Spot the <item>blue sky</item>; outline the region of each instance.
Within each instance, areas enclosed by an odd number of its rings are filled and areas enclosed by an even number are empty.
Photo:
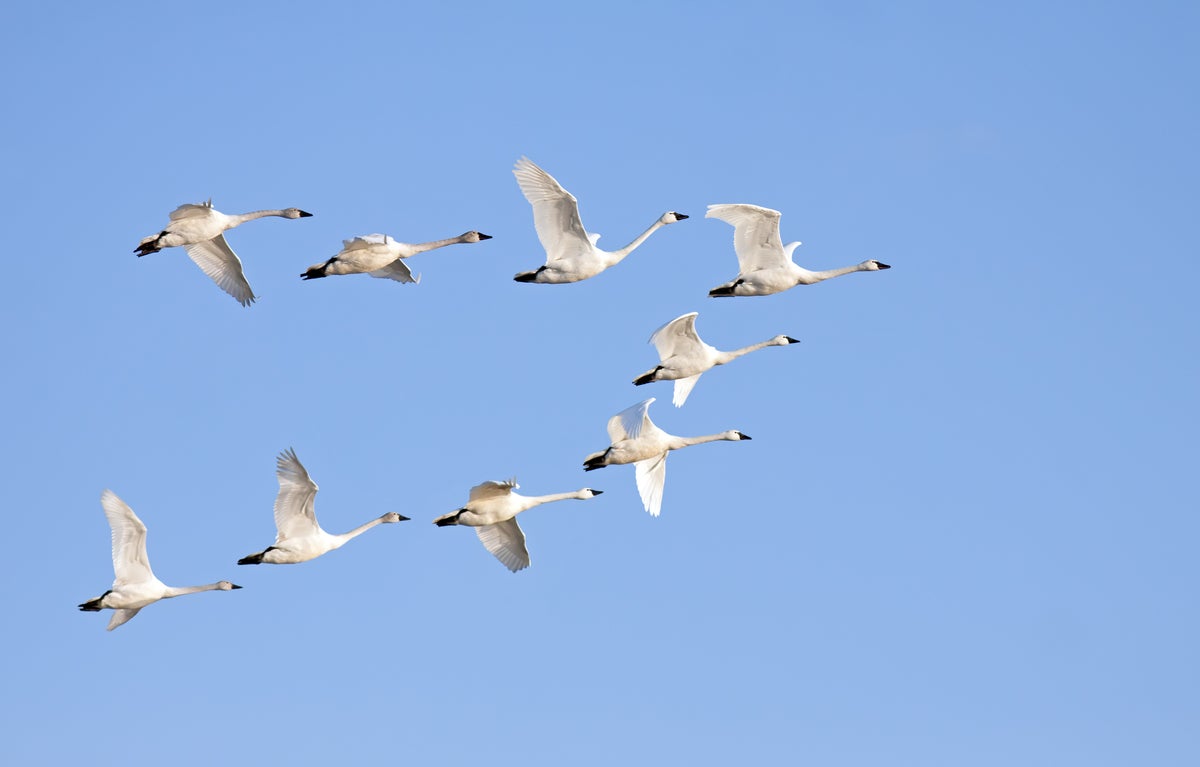
[[[1197,201],[1196,9],[1188,4],[792,4],[416,5],[288,3],[11,9],[0,35],[8,136],[2,199],[8,225],[3,458],[9,507],[8,652],[2,661],[3,763],[405,762],[458,764],[1191,765],[1200,760],[1195,459],[1198,324],[1192,287]],[[579,197],[585,226],[616,248],[670,209],[689,214],[611,270],[578,285],[517,285],[510,277],[544,260],[511,167],[524,154]],[[730,227],[702,214],[719,201],[776,207],[799,264],[820,270],[876,257],[895,267],[762,298],[710,300],[705,292],[737,274]],[[230,578],[246,588],[155,604],[115,633],[74,605],[106,590],[112,577],[100,490],[115,490],[146,521],[155,574],[175,586]],[[314,218],[253,222],[228,234],[261,300],[243,310],[175,249],[139,259],[130,251],[180,204],[210,198],[225,213],[298,205]],[[326,557],[296,567],[236,567],[236,559],[271,543],[275,454],[292,445],[320,486],[317,515],[334,532],[395,509],[414,521],[376,529]],[[606,418],[649,395],[660,427],[683,435],[742,429],[753,442],[699,446],[671,457],[661,519],[642,512],[629,466],[583,474],[582,457],[607,445]],[[595,486],[604,496],[535,509],[522,517],[534,565],[513,576],[468,531],[429,524],[463,503],[472,484],[515,476],[531,495]],[[629,381],[656,362],[649,332],[688,310],[708,343],[730,349],[785,332],[803,343],[760,352],[704,376],[684,408],[671,408],[669,383],[636,388]],[[412,243],[471,230],[495,239],[414,257],[417,287],[357,276],[302,282],[297,275],[354,235],[381,232]]]

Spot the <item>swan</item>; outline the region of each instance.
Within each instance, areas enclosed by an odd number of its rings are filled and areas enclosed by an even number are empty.
[[[670,451],[698,444],[725,440],[730,441],[751,440],[749,436],[735,430],[697,437],[678,437],[662,431],[649,419],[648,410],[656,398],[650,398],[615,415],[609,421],[607,427],[612,445],[605,450],[587,456],[584,462],[585,472],[611,465],[634,463],[636,470],[635,478],[640,496],[646,511],[656,518],[660,513],[665,477],[665,461]]]
[[[875,260],[868,260],[852,266],[822,271],[810,271],[795,264],[792,260],[793,250],[802,243],[798,241],[783,245],[779,230],[780,212],[770,209],[748,204],[710,204],[705,217],[722,220],[735,227],[734,245],[739,263],[739,275],[734,281],[713,288],[709,293],[710,297],[771,295],[802,284],[807,285],[854,272],[885,270],[892,267]]]
[[[374,277],[391,279],[403,283],[419,283],[420,275],[414,276],[403,260],[419,253],[459,243],[476,243],[493,237],[476,231],[470,231],[456,237],[419,244],[401,243],[385,234],[372,234],[343,241],[343,249],[327,261],[311,266],[300,277],[305,280],[321,278],[334,275],[366,273]]]
[[[115,610],[106,629],[111,631],[129,621],[143,608],[162,599],[206,591],[226,591],[243,588],[228,581],[189,587],[169,587],[153,575],[147,556],[146,545],[147,528],[128,505],[108,488],[101,495],[101,503],[111,529],[112,541],[112,556],[115,578],[111,588],[100,596],[78,605],[80,610],[92,612],[108,609]]]
[[[277,475],[280,487],[274,506],[274,515],[277,532],[275,543],[262,551],[238,559],[238,565],[277,564],[290,564],[308,561],[342,546],[350,540],[382,523],[394,523],[410,519],[395,512],[385,514],[343,534],[330,534],[320,527],[315,516],[314,501],[319,487],[310,477],[293,450],[289,448],[277,457]]]
[[[183,246],[189,257],[223,290],[232,296],[243,306],[249,306],[256,298],[244,275],[241,262],[225,240],[223,232],[251,220],[269,216],[276,216],[291,219],[309,217],[313,214],[295,208],[264,210],[235,215],[226,215],[214,209],[210,199],[203,203],[181,205],[170,214],[170,223],[160,233],[143,238],[134,252],[141,257],[168,247]]]
[[[471,488],[468,501],[464,507],[435,519],[434,524],[438,526],[464,525],[474,527],[478,537],[486,549],[511,571],[516,572],[530,566],[530,557],[526,547],[524,534],[515,519],[518,514],[541,504],[570,499],[587,500],[604,493],[587,487],[577,491],[538,496],[524,496],[512,491],[520,486],[513,479],[505,481],[488,481]]]
[[[533,207],[535,229],[547,255],[547,263],[533,271],[521,272],[514,276],[514,281],[555,284],[575,282],[592,277],[621,261],[660,227],[687,219],[687,215],[670,211],[665,213],[644,232],[622,249],[610,252],[595,247],[600,235],[586,232],[581,221],[577,199],[566,190],[551,176],[527,158],[523,157],[517,161],[513,172],[524,195]]]
[[[677,407],[682,406],[702,373],[716,366],[725,364],[751,352],[771,346],[782,346],[800,342],[786,335],[778,335],[768,340],[731,351],[720,351],[702,341],[695,330],[695,319],[699,313],[691,312],[668,322],[653,333],[649,340],[657,349],[661,364],[634,379],[634,385],[642,385],[656,381],[674,380],[673,404]]]

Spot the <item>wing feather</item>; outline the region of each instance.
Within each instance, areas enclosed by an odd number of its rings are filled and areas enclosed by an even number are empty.
[[[114,609],[106,630],[111,631],[132,619],[143,608],[137,608],[127,609]]]
[[[274,505],[274,518],[277,529],[277,543],[289,538],[306,537],[319,532],[320,528],[315,515],[315,496],[319,488],[298,459],[293,449],[289,448],[277,456],[277,474],[279,489]]]
[[[407,283],[416,284],[420,282],[420,275],[414,275],[403,259],[398,259],[381,268],[366,273],[373,277],[391,279],[403,283]]]
[[[682,407],[698,380],[701,374],[697,374],[692,376],[675,380],[672,401],[675,407]]]
[[[698,312],[692,312],[681,316],[665,324],[654,332],[649,340],[657,349],[660,359],[664,361],[673,356],[680,354],[687,356],[694,354],[703,343],[695,330],[695,322]]]
[[[115,577],[114,586],[140,583],[155,580],[146,552],[146,540],[147,528],[128,505],[123,502],[115,493],[106,489],[101,495],[101,503],[111,529],[112,539],[112,557]]]
[[[477,534],[484,547],[511,571],[516,572],[530,566],[530,560],[525,537],[515,518],[501,522],[475,528]]]
[[[566,190],[551,176],[527,158],[522,156],[516,163],[513,172],[524,195],[532,206],[536,232],[549,261],[572,257],[582,249],[589,249],[591,245],[580,216],[577,199]]]
[[[656,517],[660,515],[665,478],[666,461],[668,453],[665,451],[659,456],[641,461],[635,462],[635,478],[639,493],[645,508],[652,516]]]
[[[222,233],[204,242],[183,245],[187,254],[201,269],[212,280],[223,290],[233,297],[243,306],[249,306],[256,298],[244,275],[241,261],[229,246]]]
[[[468,503],[495,497],[509,495],[513,489],[519,488],[515,478],[503,481],[486,481],[471,488]]]
[[[607,424],[608,433],[612,444],[628,439],[637,439],[647,424],[653,425],[648,416],[648,407],[657,399],[652,397],[613,416]]]
[[[783,248],[779,228],[781,214],[775,210],[747,204],[717,204],[708,206],[707,218],[715,218],[735,226],[734,245],[739,263],[739,269],[742,274],[758,270],[783,267],[789,260]]]

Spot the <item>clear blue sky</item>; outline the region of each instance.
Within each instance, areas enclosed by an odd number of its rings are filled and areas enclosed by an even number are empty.
[[[4,438],[0,443],[8,520],[0,762],[15,764],[403,763],[444,764],[1194,765],[1200,762],[1198,570],[1196,238],[1198,11],[1189,3],[726,4],[460,4],[268,4],[13,6],[0,32],[5,120]],[[519,285],[511,275],[543,263],[529,209],[509,170],[524,153],[579,197],[586,227],[620,246],[670,208],[693,218],[660,232],[618,267],[576,286]],[[824,269],[875,257],[895,266],[765,298],[710,300],[705,291],[737,274],[730,227],[702,216],[718,201],[776,207],[799,264]],[[148,524],[150,561],[164,582],[181,585],[230,578],[246,589],[163,602],[113,633],[74,605],[105,590],[113,577],[99,493],[110,487]],[[215,288],[178,249],[139,259],[130,252],[176,205],[210,198],[225,212],[299,205],[314,218],[252,222],[228,236],[261,300],[246,310]],[[317,514],[335,532],[395,509],[414,521],[379,528],[324,558],[295,567],[236,567],[235,560],[272,542],[275,454],[292,445],[321,486]],[[679,435],[741,429],[755,441],[701,446],[671,457],[661,519],[642,512],[629,466],[583,474],[582,457],[607,445],[606,418],[651,394],[658,425]],[[465,501],[470,485],[515,475],[533,495],[596,486],[603,497],[539,508],[522,517],[534,565],[513,576],[467,530],[429,524]],[[669,384],[635,388],[629,381],[656,362],[649,332],[691,310],[706,341],[726,349],[787,333],[803,344],[761,352],[706,375],[682,410],[671,408]],[[350,276],[304,283],[297,276],[352,236],[383,231],[402,241],[436,240],[474,228],[495,239],[412,258],[420,286]]]

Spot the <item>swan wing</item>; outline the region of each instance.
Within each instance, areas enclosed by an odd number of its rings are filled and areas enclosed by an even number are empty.
[[[747,204],[719,204],[708,206],[707,218],[715,218],[735,226],[734,245],[741,273],[745,274],[756,270],[782,267],[790,261],[784,251],[779,229],[780,213],[774,210]]]
[[[675,407],[682,407],[699,378],[701,374],[697,374],[689,377],[675,380],[672,401]]]
[[[696,352],[703,344],[695,330],[695,322],[698,312],[692,312],[681,316],[667,323],[655,331],[649,340],[657,349],[660,359],[664,361],[673,356],[678,355],[690,356]]]
[[[208,215],[212,209],[212,204],[211,199],[205,203],[191,204],[184,204],[178,207],[169,214],[169,221],[176,221],[193,218],[204,217]]]
[[[516,572],[530,566],[530,560],[525,537],[515,518],[501,522],[475,528],[477,534],[484,547],[511,571]]]
[[[256,298],[244,275],[241,261],[229,246],[222,233],[212,239],[183,246],[188,255],[201,269],[212,280],[223,290],[232,296],[243,306],[249,306]]]
[[[624,410],[610,418],[607,427],[608,433],[612,444],[628,439],[637,439],[647,425],[655,428],[648,415],[648,408],[656,399],[652,397],[640,403]]]
[[[516,164],[513,172],[524,195],[533,208],[535,228],[539,239],[550,261],[572,256],[582,247],[588,247],[590,243],[581,221],[577,199],[566,190],[551,176],[527,158],[523,156]]]
[[[403,283],[410,283],[415,284],[420,282],[420,275],[415,276],[410,269],[405,263],[403,259],[398,258],[387,265],[379,269],[367,272],[371,277],[391,279]]]
[[[668,453],[665,451],[658,456],[635,463],[635,475],[638,491],[646,511],[656,518],[660,514],[665,478],[666,461]]]
[[[115,609],[106,630],[111,631],[132,619],[143,608],[136,608],[134,609]]]
[[[315,496],[319,488],[298,459],[293,449],[290,448],[277,456],[277,476],[279,483],[279,489],[274,506],[274,518],[277,529],[277,543],[286,539],[311,536],[321,531],[315,515]]]
[[[471,488],[468,503],[495,497],[509,495],[512,490],[519,487],[514,477],[513,479],[502,481],[487,481],[475,486]]]
[[[114,585],[128,585],[156,580],[149,564],[146,549],[146,540],[147,528],[128,505],[110,490],[105,490],[101,497],[101,503],[111,529],[112,539],[112,557],[115,577]]]

